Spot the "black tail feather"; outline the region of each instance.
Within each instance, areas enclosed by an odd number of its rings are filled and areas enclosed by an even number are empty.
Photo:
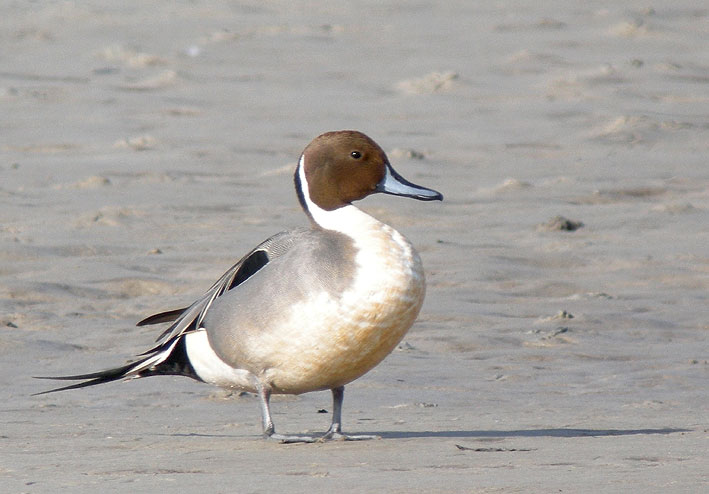
[[[166,322],[171,322],[176,320],[181,314],[185,312],[188,308],[178,309],[159,313],[150,316],[138,322],[135,326],[142,326],[158,324]]]
[[[181,375],[200,380],[189,361],[185,345],[184,337],[178,335],[176,343],[174,339],[167,342],[146,357],[123,366],[92,373],[67,376],[37,376],[36,379],[69,380],[82,380],[82,382],[33,394],[33,396],[86,387],[115,381],[125,378],[138,378],[159,375]],[[163,360],[157,364],[149,367],[143,365],[163,351],[170,351],[169,355]]]
[[[186,348],[185,338],[180,336],[175,346],[168,357],[158,365],[140,372],[139,377],[147,377],[157,375],[177,375],[189,377],[199,381],[201,381],[189,360]]]
[[[33,396],[51,393],[61,391],[91,386],[105,383],[121,379],[127,376],[132,369],[144,362],[148,358],[120,367],[106,370],[93,373],[68,376],[37,376],[34,378],[41,379],[64,380],[83,380],[84,382],[79,383],[33,394]]]

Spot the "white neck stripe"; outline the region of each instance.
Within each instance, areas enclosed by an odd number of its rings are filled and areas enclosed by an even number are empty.
[[[304,169],[305,163],[305,155],[303,154],[300,158],[298,165],[298,173],[300,186],[304,201],[307,209],[313,218],[316,211],[320,211],[325,212],[311,200],[310,196],[309,187],[305,173]]]
[[[337,231],[352,237],[355,232],[366,224],[371,227],[374,223],[379,224],[377,220],[350,204],[338,208],[330,211],[321,208],[311,200],[309,188],[304,169],[305,163],[305,158],[303,154],[299,160],[298,169],[298,175],[304,202],[313,221],[321,227],[325,229]]]

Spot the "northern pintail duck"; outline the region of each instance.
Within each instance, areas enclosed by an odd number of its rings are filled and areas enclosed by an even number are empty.
[[[264,436],[287,442],[312,442],[317,438],[276,434],[268,405],[271,394],[295,394],[330,389],[334,398],[331,428],[320,439],[368,439],[376,436],[345,436],[340,428],[344,386],[371,370],[397,346],[416,319],[424,299],[425,281],[421,260],[409,241],[399,232],[355,207],[352,202],[378,192],[424,200],[443,200],[439,192],[407,182],[392,167],[384,151],[371,139],[358,131],[338,131],[322,134],[305,147],[293,176],[297,195],[312,227],[278,233],[264,241],[229,269],[206,293],[189,307],[156,314],[138,322],[138,326],[171,322],[154,347],[142,354],[140,359],[122,367],[88,374],[49,378],[84,381],[44,393],[91,386],[120,379],[165,375],[182,375],[225,388],[257,393],[260,398]]]

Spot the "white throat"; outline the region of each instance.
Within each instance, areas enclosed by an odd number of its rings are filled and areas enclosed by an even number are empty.
[[[351,204],[329,211],[321,208],[311,200],[310,195],[309,187],[304,170],[304,155],[302,155],[299,161],[298,168],[298,175],[302,193],[306,207],[314,222],[324,229],[333,230],[354,237],[361,231],[370,229],[383,224],[379,221]]]

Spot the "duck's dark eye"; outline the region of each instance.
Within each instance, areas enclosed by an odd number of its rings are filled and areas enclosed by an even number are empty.
[[[357,160],[361,158],[362,156],[361,152],[357,151],[352,151],[350,154],[350,155],[352,158]]]

